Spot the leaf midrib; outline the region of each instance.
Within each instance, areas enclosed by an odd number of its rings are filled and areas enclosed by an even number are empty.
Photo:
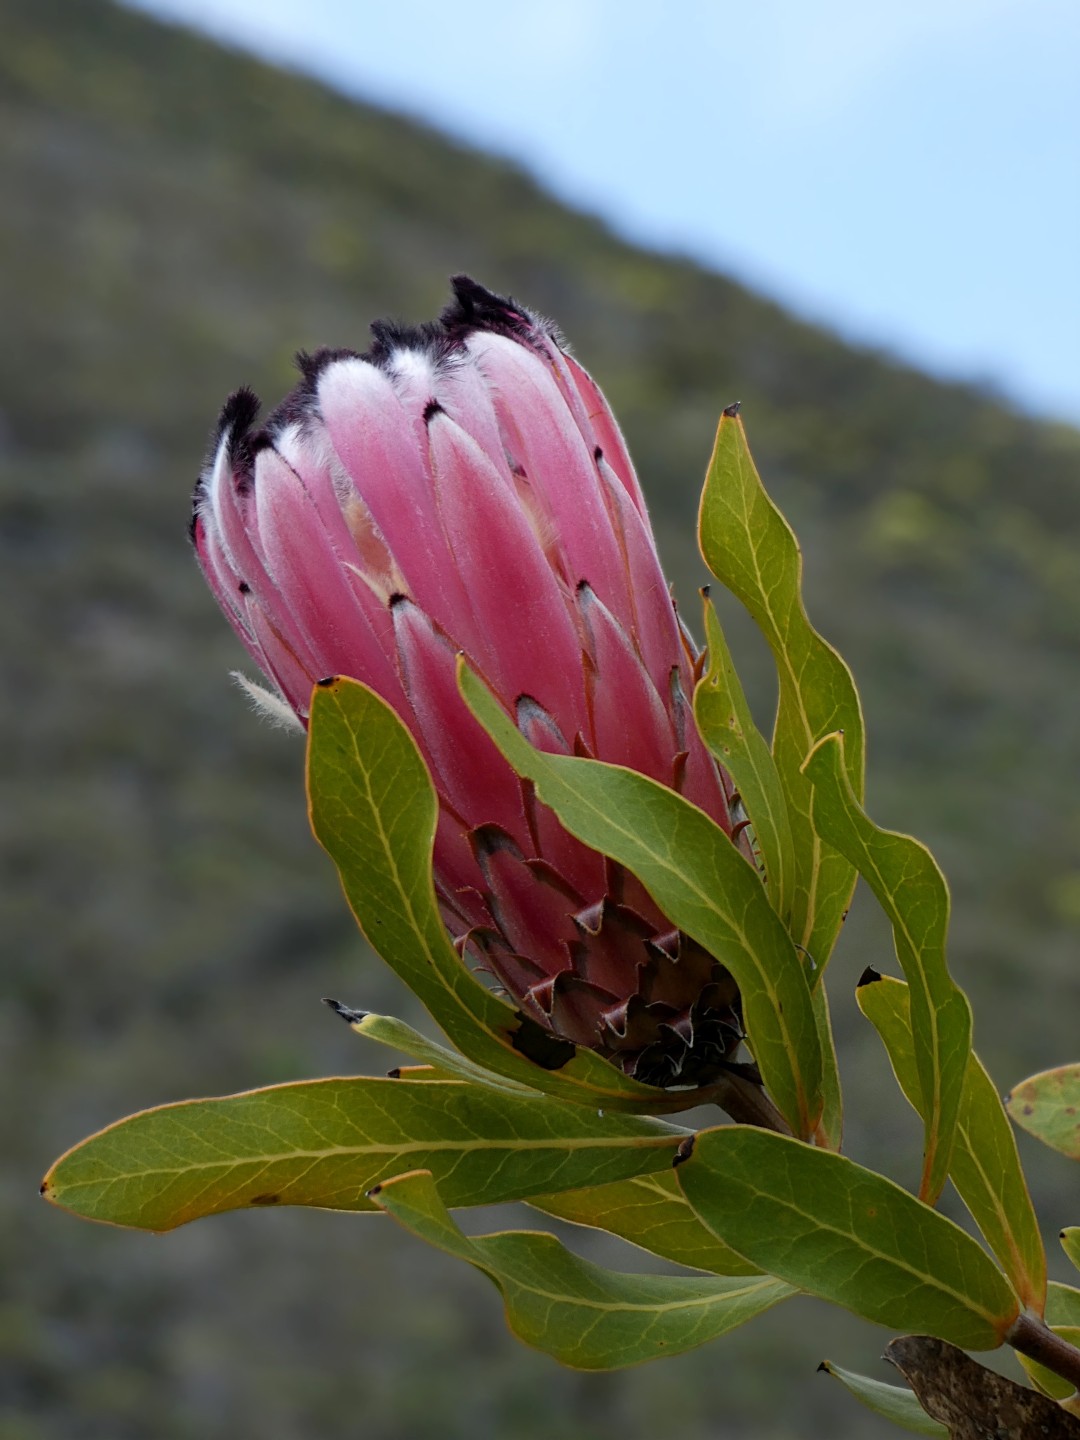
[[[762,965],[743,927],[733,918],[729,920],[716,906],[714,897],[694,884],[687,874],[660,854],[655,862],[664,874],[675,879],[694,897],[707,914],[715,915],[732,930],[759,979],[773,1007],[784,1042],[786,1054],[804,1118],[807,1112],[806,1097],[797,1069],[791,1058],[798,1053],[768,967]],[[620,835],[638,847],[641,843],[635,832],[622,827],[613,815],[603,810],[559,777],[556,770],[555,781],[572,793],[576,801],[593,814],[598,815]],[[559,761],[569,759],[574,764],[573,757],[548,756],[553,770]],[[626,769],[610,765],[610,769]]]
[[[853,1244],[868,1257],[881,1261],[910,1275],[921,1283],[956,1301],[969,1313],[973,1313],[986,1320],[997,1335],[1000,1331],[1002,1318],[985,1309],[976,1301],[932,1275],[928,1275],[901,1259],[874,1248],[854,1233],[823,1221],[821,1217],[801,1210],[793,1201],[779,1198],[773,1193],[761,1190],[745,1179],[741,1181],[754,1196],[769,1201],[805,1221],[816,1234],[826,1233],[835,1235]],[[945,1217],[937,1216],[946,1224],[952,1224]],[[962,1230],[958,1234],[969,1240]]]
[[[715,1294],[665,1302],[634,1302],[626,1301],[608,1302],[590,1299],[565,1292],[561,1293],[543,1290],[499,1271],[499,1280],[508,1287],[551,1302],[612,1313],[619,1312],[631,1313],[646,1312],[652,1315],[710,1306],[726,1301],[742,1299],[773,1286],[793,1292],[795,1288],[773,1277],[754,1277],[756,1281],[737,1290],[722,1291]],[[492,1271],[497,1269],[495,1261],[473,1261]]]
[[[73,1180],[56,1188],[55,1194],[158,1176],[181,1176],[216,1169],[228,1172],[251,1166],[265,1167],[295,1160],[320,1161],[353,1156],[406,1155],[457,1152],[464,1154],[507,1150],[530,1154],[537,1151],[557,1150],[570,1152],[587,1150],[676,1148],[677,1136],[646,1136],[642,1137],[614,1137],[525,1141],[520,1138],[467,1141],[406,1141],[395,1144],[381,1142],[365,1145],[331,1147],[322,1149],[295,1149],[284,1152],[192,1162],[178,1166],[146,1167],[134,1172],[123,1172],[91,1180]]]

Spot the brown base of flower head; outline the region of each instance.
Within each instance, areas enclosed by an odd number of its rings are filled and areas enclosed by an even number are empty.
[[[662,1087],[710,1085],[725,1073],[731,1072],[760,1085],[760,1077],[755,1066],[734,1060],[744,1035],[732,1007],[715,1008],[705,998],[691,1008],[687,1035],[678,1024],[658,1023],[658,1038],[646,1046],[623,1067],[632,1077],[644,1083]]]
[[[543,974],[538,966],[510,949],[506,937],[493,927],[473,930],[467,942],[482,964],[536,1021],[552,1034],[599,1052],[633,1078],[658,1087],[709,1086],[725,1073],[740,1071],[748,1081],[760,1084],[754,1066],[740,1065],[737,1055],[744,1037],[738,988],[727,970],[695,942],[679,932],[655,935],[639,916],[605,900],[580,927],[581,942],[566,949],[567,965],[552,976]],[[611,947],[615,945],[622,970],[635,973],[634,992],[622,998],[604,984]],[[631,946],[638,952],[629,965]]]

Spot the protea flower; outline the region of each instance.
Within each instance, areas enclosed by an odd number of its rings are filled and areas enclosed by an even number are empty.
[[[629,766],[683,793],[747,849],[730,780],[708,754],[695,729],[689,702],[698,661],[662,575],[642,493],[617,424],[602,395],[550,324],[459,276],[454,301],[437,322],[413,329],[378,323],[366,354],[331,349],[297,357],[302,381],[257,431],[258,400],[248,389],[235,392],[222,411],[212,455],[197,486],[192,534],[203,574],[242,641],[287,706],[304,723],[314,681],[334,673],[356,677],[379,693],[408,725],[430,768],[441,802],[433,869],[443,916],[465,959],[486,969],[522,1009],[558,1035],[593,1048],[641,1080],[662,1086],[707,1084],[730,1067],[741,1035],[739,995],[730,975],[708,952],[673,928],[634,876],[572,838],[504,761],[457,695],[455,654],[462,650],[534,745]]]

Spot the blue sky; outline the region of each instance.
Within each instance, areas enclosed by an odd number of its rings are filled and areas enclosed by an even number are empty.
[[[634,241],[689,253],[855,339],[883,345],[937,373],[983,380],[1030,409],[1080,422],[1080,0],[656,0],[458,0],[136,0],[142,9],[180,19],[326,79],[345,91],[421,116],[463,139],[521,160],[556,195],[602,216]]]

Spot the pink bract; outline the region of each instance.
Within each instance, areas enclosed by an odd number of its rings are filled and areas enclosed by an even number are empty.
[[[315,681],[335,673],[357,678],[376,690],[408,725],[432,773],[441,804],[433,868],[442,914],[465,959],[488,970],[522,1010],[560,1036],[595,1049],[641,1080],[662,1085],[703,1085],[727,1068],[741,1037],[739,995],[726,969],[673,928],[635,877],[571,837],[504,761],[457,695],[453,662],[462,650],[535,746],[629,766],[678,791],[732,834],[732,786],[697,736],[690,705],[697,660],[664,581],[642,493],[616,421],[597,386],[567,351],[553,326],[460,276],[452,303],[437,322],[411,330],[378,323],[367,354],[326,350],[299,357],[301,383],[257,430],[258,400],[244,389],[227,400],[196,496],[192,535],[203,574],[251,656],[303,723]]]

